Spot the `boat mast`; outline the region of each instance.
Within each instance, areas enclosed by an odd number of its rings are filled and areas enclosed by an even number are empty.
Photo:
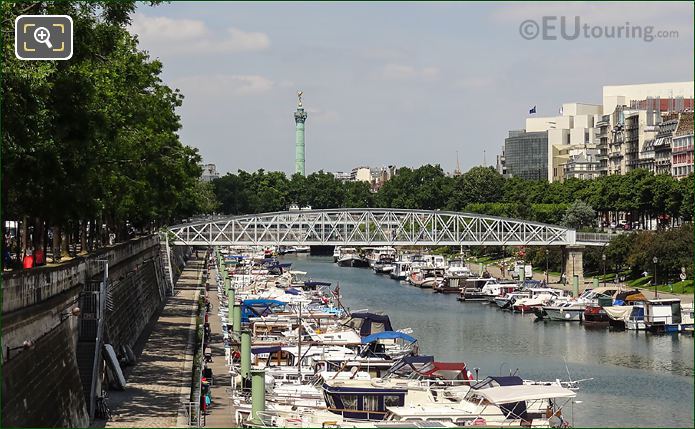
[[[298,359],[297,365],[298,369],[299,378],[301,381],[301,362],[302,358],[301,349],[301,345],[302,315],[302,303],[303,302],[299,301],[298,324],[298,351],[297,355]]]

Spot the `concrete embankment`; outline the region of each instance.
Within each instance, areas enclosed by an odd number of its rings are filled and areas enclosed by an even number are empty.
[[[36,268],[22,271],[3,273],[2,350],[3,370],[1,423],[3,427],[83,427],[90,424],[90,402],[95,403],[91,393],[100,394],[104,371],[101,360],[94,366],[96,346],[96,321],[102,320],[102,339],[119,351],[127,347],[134,348],[149,324],[161,311],[170,289],[162,258],[166,258],[157,236],[149,236],[108,247],[58,266]],[[97,305],[90,306],[90,298],[98,296],[99,285],[104,278],[105,261],[108,261],[108,280],[103,309],[96,311]],[[187,249],[178,248],[171,253],[172,274],[180,273]],[[81,306],[81,314],[75,316],[70,310]]]

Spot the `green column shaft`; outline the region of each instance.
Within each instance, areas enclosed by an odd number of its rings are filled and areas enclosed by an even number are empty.
[[[233,332],[235,332],[239,333],[241,330],[241,308],[240,304],[236,303],[234,303],[233,308]]]
[[[227,275],[224,280],[225,288],[225,293],[228,297],[229,295],[230,288],[231,282],[231,280]]]
[[[251,363],[251,334],[249,330],[245,330],[241,332],[241,374],[244,379],[248,379]]]
[[[227,314],[228,319],[227,323],[228,325],[232,324],[233,326],[234,318],[234,312],[235,294],[234,289],[230,289],[228,296],[228,316]]]
[[[578,275],[574,275],[573,278],[573,289],[574,297],[578,297],[579,295],[579,277]]]
[[[305,124],[302,122],[296,122],[296,164],[295,173],[298,173],[305,176],[305,145],[304,128]]]
[[[252,414],[251,412],[252,421],[257,424],[260,423],[260,417],[257,413],[265,411],[265,371],[262,369],[254,369],[250,371],[252,382]]]
[[[593,287],[595,288],[599,287],[599,278],[595,276],[593,279]]]

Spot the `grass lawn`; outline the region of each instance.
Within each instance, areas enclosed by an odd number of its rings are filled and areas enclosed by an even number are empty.
[[[693,294],[695,289],[694,288],[694,280],[686,280],[684,281],[680,281],[672,284],[671,286],[667,285],[658,285],[657,289],[662,292],[670,292],[680,294]]]
[[[670,292],[678,294],[693,294],[695,290],[693,280],[682,281],[676,282],[669,286],[668,284],[664,285],[657,285],[657,289],[661,292]],[[652,278],[651,276],[648,276],[628,281],[627,286],[634,287],[644,288],[648,290],[653,290],[653,286],[649,284]]]

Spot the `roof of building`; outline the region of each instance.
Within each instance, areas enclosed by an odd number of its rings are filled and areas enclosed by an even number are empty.
[[[691,111],[689,112],[685,112],[681,113],[679,118],[678,125],[674,133],[674,136],[680,136],[689,134],[693,134],[693,123],[694,119],[693,112]]]

